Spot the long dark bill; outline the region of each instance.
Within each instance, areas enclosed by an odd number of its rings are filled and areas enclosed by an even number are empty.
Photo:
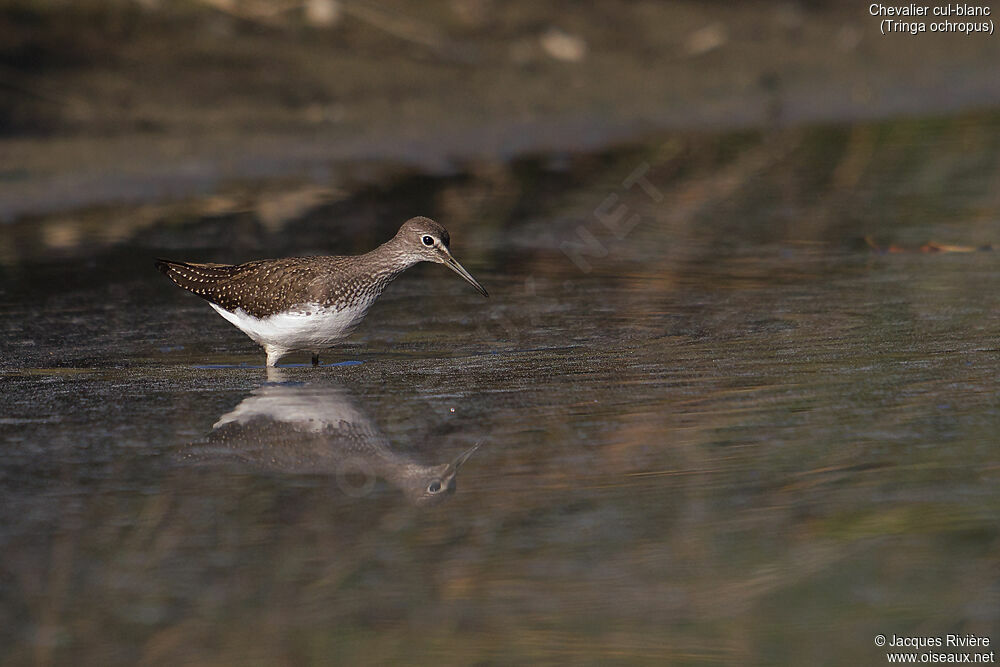
[[[452,462],[447,466],[446,470],[445,477],[453,476],[458,470],[472,455],[480,446],[481,443],[476,443],[474,446],[463,452]]]
[[[450,256],[446,259],[445,264],[468,282],[480,292],[484,297],[488,297],[489,295],[486,289],[456,260]]]

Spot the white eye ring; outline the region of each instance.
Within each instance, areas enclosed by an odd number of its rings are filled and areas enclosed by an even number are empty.
[[[425,246],[433,246],[435,242],[434,238],[429,235],[425,235],[422,237],[422,241]]]

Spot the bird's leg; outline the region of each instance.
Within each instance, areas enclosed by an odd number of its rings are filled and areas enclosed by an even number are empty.
[[[267,355],[266,364],[267,366],[272,367],[276,366],[279,359],[287,353],[287,349],[266,344],[265,349]]]
[[[319,354],[315,352],[312,355],[312,366],[316,368],[319,364]]]

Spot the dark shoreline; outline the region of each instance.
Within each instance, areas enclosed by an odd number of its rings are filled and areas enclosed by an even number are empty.
[[[447,2],[429,2],[420,18],[389,6],[386,14],[427,28],[435,45],[416,43],[349,15],[331,29],[261,24],[203,9],[140,11],[133,2],[79,4],[74,25],[45,3],[31,3],[31,21],[9,9],[0,13],[0,81],[6,91],[0,106],[0,222],[94,206],[183,200],[268,178],[337,186],[384,169],[441,174],[469,161],[505,161],[528,154],[591,152],[670,131],[776,128],[830,122],[932,116],[1000,107],[1000,83],[991,64],[1000,61],[1000,41],[985,37],[953,35],[883,36],[864,9],[830,2],[805,9],[776,2],[739,6],[638,3],[613,10],[598,3],[568,15],[553,8],[518,6],[473,19],[460,18]],[[558,59],[542,48],[547,30],[556,30],[580,39],[587,49],[578,61]]]

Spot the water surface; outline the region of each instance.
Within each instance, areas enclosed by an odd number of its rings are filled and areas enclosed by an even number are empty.
[[[509,664],[530,661],[704,664],[874,664],[884,659],[872,642],[876,634],[978,633],[999,641],[998,486],[1000,262],[986,246],[1000,242],[998,117],[982,115],[766,132],[674,135],[593,155],[544,155],[507,164],[467,164],[450,177],[404,176],[270,218],[263,198],[230,206],[202,201],[199,216],[154,209],[86,211],[5,226],[0,279],[0,429],[5,447],[0,466],[0,656],[12,664],[265,664],[402,661]],[[382,297],[353,338],[313,370],[304,354],[268,377],[260,350],[201,301],[172,287],[152,267],[153,256],[220,261],[314,252],[361,252],[388,238],[403,219],[428,214],[449,226],[454,254],[492,293],[488,301],[440,266],[408,270]],[[442,469],[479,443],[438,498],[424,499],[429,482],[416,472]]]

